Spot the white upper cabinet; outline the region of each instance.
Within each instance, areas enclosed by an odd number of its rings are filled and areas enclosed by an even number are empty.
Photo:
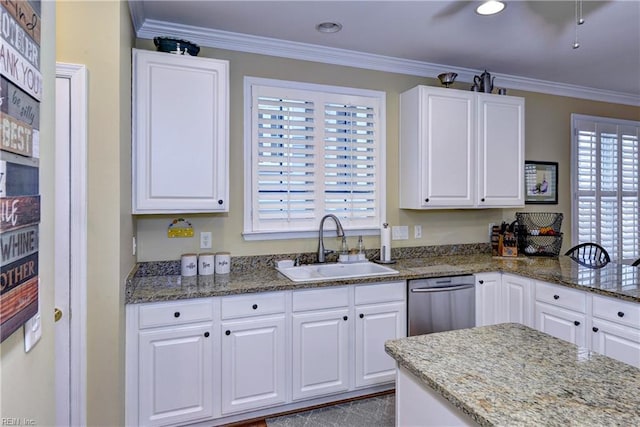
[[[419,86],[401,95],[400,112],[400,208],[419,209],[423,208],[470,207],[474,206],[475,160],[474,93],[423,86]]]
[[[517,97],[483,94],[477,94],[478,154],[478,185],[476,202],[479,207],[515,207],[524,205],[524,99]]]
[[[229,208],[228,171],[228,62],[219,60],[133,49],[132,158],[133,214],[211,212],[227,212]]]
[[[400,95],[400,207],[406,209],[508,207],[523,206],[524,142],[524,99],[520,98],[425,86],[418,86]]]

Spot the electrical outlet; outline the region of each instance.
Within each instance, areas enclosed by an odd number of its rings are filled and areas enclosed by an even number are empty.
[[[200,235],[200,248],[203,249],[211,249],[212,247],[212,233],[210,232],[201,232]]]
[[[421,239],[422,237],[422,226],[420,225],[414,225],[414,238],[417,239]]]
[[[137,244],[135,235],[132,239],[132,255],[135,256],[136,256],[137,248]]]
[[[42,335],[42,330],[40,308],[40,297],[38,300],[38,310],[36,314],[31,318],[25,322],[23,327],[24,333],[24,344],[25,352],[29,352],[35,345],[40,339]],[[40,281],[38,278],[38,288],[40,285]]]
[[[408,240],[408,226],[392,226],[392,240]]]
[[[495,223],[489,223],[488,226],[488,232],[489,242],[491,242],[493,230],[493,228],[495,225]]]

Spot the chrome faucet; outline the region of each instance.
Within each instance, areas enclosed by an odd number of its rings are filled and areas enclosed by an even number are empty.
[[[325,251],[324,247],[323,238],[323,231],[324,223],[327,218],[332,218],[336,224],[336,231],[338,237],[344,237],[344,231],[342,226],[339,220],[335,215],[331,214],[327,214],[321,219],[319,227],[319,232],[318,255],[318,263],[322,263],[326,262],[325,256],[330,253],[335,252],[331,250]]]

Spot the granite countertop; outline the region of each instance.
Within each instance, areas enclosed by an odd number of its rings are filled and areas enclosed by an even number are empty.
[[[503,258],[494,257],[487,253],[474,254],[422,256],[400,259],[390,267],[399,271],[398,275],[326,282],[298,283],[292,282],[274,269],[274,260],[279,257],[255,257],[227,275],[180,277],[180,261],[138,263],[126,279],[126,304],[248,293],[387,281],[490,272],[505,272],[589,291],[604,295],[640,303],[640,268],[611,263],[601,269],[592,269],[581,266],[567,257],[562,256],[558,258],[532,257]]]
[[[553,425],[640,426],[640,369],[595,353],[519,324],[500,324],[489,326],[416,336],[387,342],[385,348],[387,353],[425,385],[438,393],[482,426],[518,426],[522,425],[549,426]]]

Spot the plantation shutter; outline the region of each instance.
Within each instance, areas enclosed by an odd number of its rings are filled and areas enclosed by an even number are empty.
[[[375,110],[363,101],[356,103],[350,103],[327,103],[324,107],[325,122],[324,133],[324,175],[325,181],[324,196],[325,212],[334,214],[340,218],[345,219],[352,224],[367,224],[377,216],[376,201],[376,168],[377,160],[375,121]]]
[[[620,260],[637,258],[640,254],[639,244],[640,240],[639,170],[638,143],[640,126],[633,122],[577,116],[574,120],[574,171],[574,176],[576,192],[573,210],[574,224],[574,243],[593,242],[600,243],[609,253],[613,259]]]
[[[337,215],[346,229],[378,228],[381,222],[379,181],[378,176],[380,172],[379,99],[291,88],[253,85],[252,92],[251,130],[252,134],[251,153],[251,229],[244,232],[272,232],[316,230],[322,216],[329,213]]]

